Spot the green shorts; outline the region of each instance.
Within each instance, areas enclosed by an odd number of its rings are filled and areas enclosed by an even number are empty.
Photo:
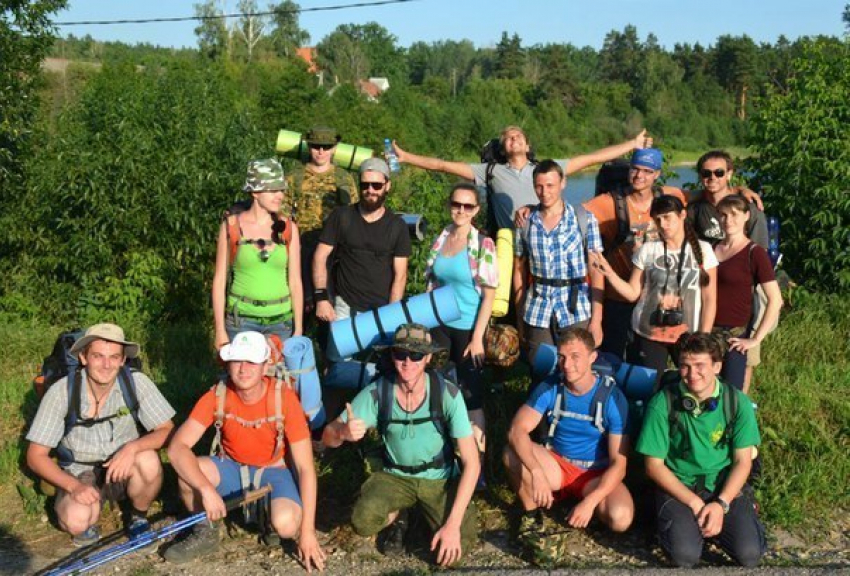
[[[361,488],[361,493],[352,513],[352,523],[355,531],[362,536],[370,536],[376,534],[387,525],[387,518],[390,513],[418,505],[430,527],[435,531],[443,525],[450,512],[457,490],[458,480],[436,480],[407,477],[382,471],[378,471],[366,480]],[[475,545],[477,538],[477,513],[475,503],[471,500],[464,515],[461,527],[462,546],[465,552],[469,550]]]

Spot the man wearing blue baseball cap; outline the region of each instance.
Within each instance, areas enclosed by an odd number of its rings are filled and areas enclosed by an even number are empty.
[[[663,163],[663,153],[655,148],[636,149],[630,160],[628,176],[629,187],[621,193],[611,191],[598,195],[583,206],[597,218],[606,257],[617,274],[626,281],[630,277],[632,268],[632,256],[644,241],[657,239],[658,231],[648,213],[654,197],[664,194],[676,196],[686,205],[688,201],[682,191],[677,188],[657,185],[656,181],[660,176]],[[630,321],[634,304],[624,300],[606,283],[602,320],[603,341],[599,349],[623,359],[631,325]]]

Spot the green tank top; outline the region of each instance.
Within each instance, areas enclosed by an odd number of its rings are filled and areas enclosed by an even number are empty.
[[[264,263],[259,256],[260,250],[252,244],[243,244],[238,247],[233,267],[233,278],[228,295],[227,310],[236,310],[240,316],[263,318],[282,316],[291,317],[292,311],[288,281],[288,252],[285,245],[277,245],[270,251],[268,260]],[[285,301],[266,305],[259,305],[253,302],[245,302],[244,298],[259,301],[275,301],[285,298]]]

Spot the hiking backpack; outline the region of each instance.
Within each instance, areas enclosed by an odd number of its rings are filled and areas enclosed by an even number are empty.
[[[76,356],[69,353],[75,342],[86,333],[79,328],[60,333],[49,356],[45,357],[39,373],[32,382],[37,398],[41,399],[50,387],[63,378],[67,377],[68,407],[64,420],[63,439],[75,426],[90,426],[124,416],[121,410],[117,413],[106,417],[90,418],[81,418],[81,409],[83,389],[82,382],[83,367]],[[119,371],[117,381],[126,407],[135,422],[137,430],[142,433],[144,429],[139,418],[139,405],[133,373],[141,371],[142,365],[139,357],[127,359]],[[72,453],[60,446],[57,450],[60,464],[64,466],[74,463],[97,465],[103,462],[77,462]]]
[[[597,386],[590,403],[590,410],[588,414],[581,414],[570,410],[568,404],[569,395],[565,393],[565,387],[563,383],[559,383],[553,408],[548,414],[551,418],[545,443],[546,448],[551,448],[559,421],[562,417],[566,417],[592,423],[602,435],[608,430],[604,412],[604,408],[617,385],[611,376],[598,376],[601,380]]]
[[[392,460],[384,441],[383,458],[385,468],[398,470],[408,474],[416,474],[431,469],[441,469],[452,465],[455,460],[454,444],[450,435],[443,410],[443,398],[446,391],[447,383],[445,377],[438,371],[429,368],[426,372],[429,377],[429,413],[427,417],[408,419],[392,419],[392,411],[395,399],[394,388],[394,379],[385,377],[381,378],[376,387],[378,408],[377,423],[377,429],[383,440],[390,424],[401,424],[417,426],[431,422],[445,441],[441,453],[433,457],[431,461],[417,465],[401,465]]]
[[[629,179],[630,161],[625,159],[617,159],[604,163],[597,174],[595,196],[610,194],[614,202],[617,227],[617,232],[613,240],[605,246],[605,252],[609,254],[618,247],[631,239],[632,235],[628,208],[627,197],[631,190]],[[652,186],[653,198],[663,195],[663,189],[660,185],[656,184]]]

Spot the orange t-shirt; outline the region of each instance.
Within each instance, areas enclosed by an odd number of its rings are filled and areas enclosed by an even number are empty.
[[[643,241],[654,240],[658,239],[658,232],[653,220],[648,213],[639,213],[630,201],[626,201],[629,217],[630,228],[632,236],[611,252],[607,252],[607,247],[611,245],[616,238],[619,228],[616,216],[616,209],[614,200],[610,193],[597,195],[583,206],[596,217],[603,243],[606,248],[606,257],[614,271],[625,281],[629,280],[632,270],[632,257]],[[605,298],[618,301],[626,301],[606,282],[605,293]],[[687,206],[687,199],[680,189],[668,187],[664,187],[664,193],[678,197]]]
[[[273,421],[266,422],[258,428],[247,428],[232,418],[225,418],[221,435],[222,448],[228,457],[241,464],[260,466],[269,465],[274,454],[277,433]],[[249,422],[275,416],[274,379],[266,377],[265,382],[268,389],[262,400],[250,405],[243,402],[229,385],[227,388],[224,407],[225,414],[231,414]],[[283,388],[282,412],[284,419],[284,438],[291,444],[309,438],[310,434],[303,409],[295,392],[288,388]],[[204,394],[196,404],[189,417],[206,427],[213,425],[215,418],[216,401],[215,387]]]

